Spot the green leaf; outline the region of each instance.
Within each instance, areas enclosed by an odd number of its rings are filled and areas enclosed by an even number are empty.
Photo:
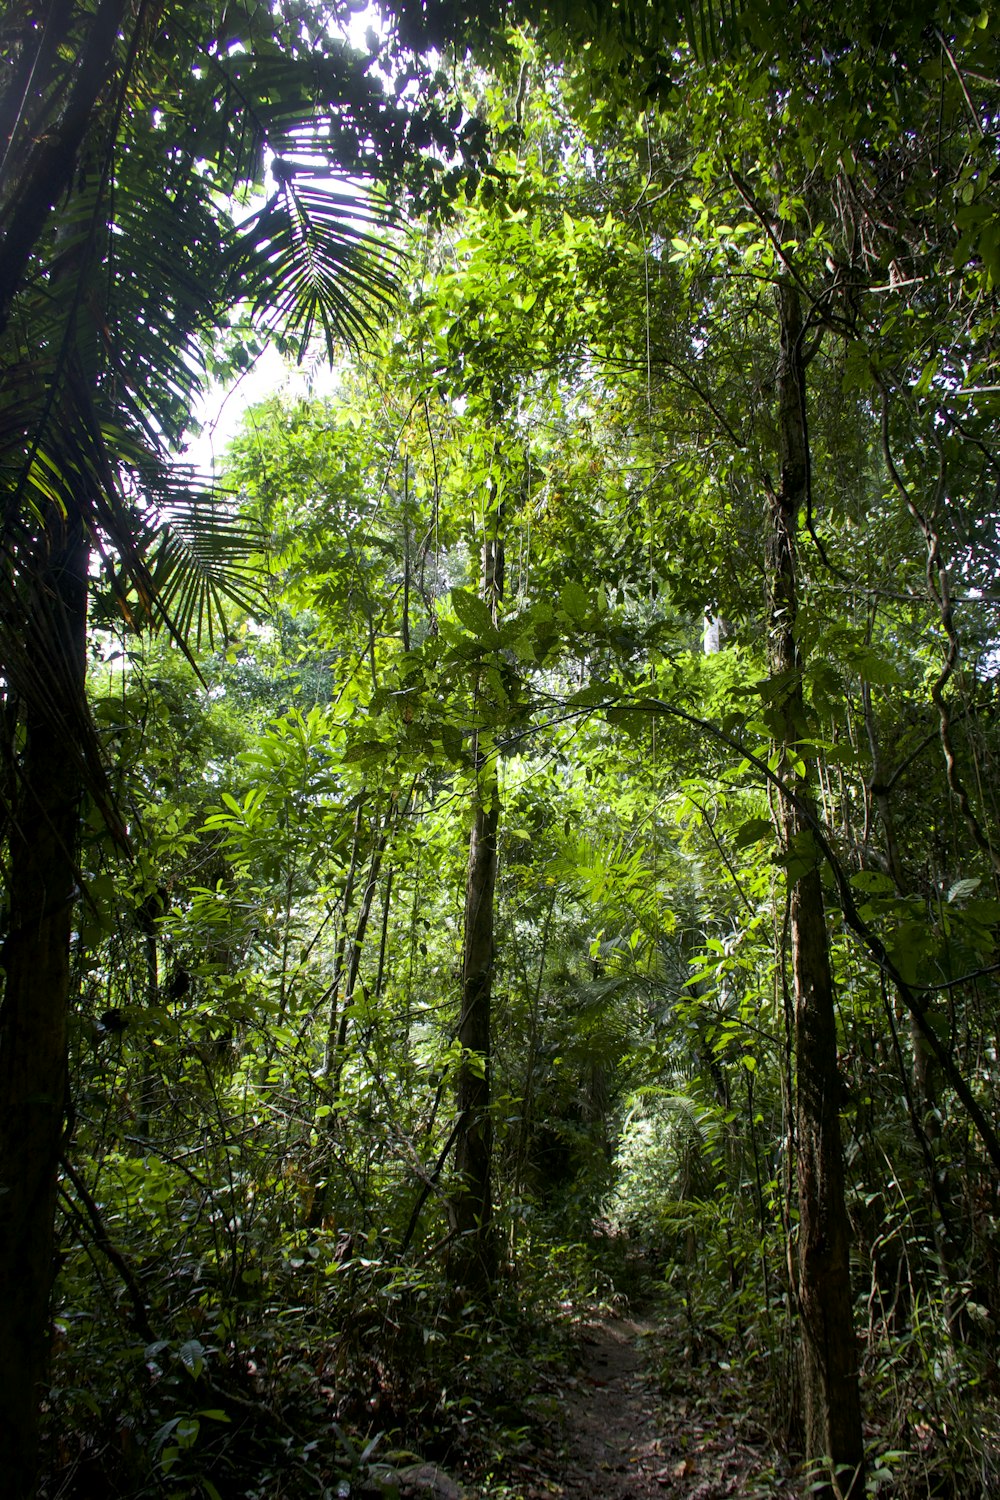
[[[759,842],[764,839],[773,837],[774,830],[770,820],[764,818],[756,817],[746,821],[737,832],[734,839],[734,843],[737,848],[743,848]]]
[[[775,857],[775,862],[784,868],[789,886],[795,885],[810,870],[818,864],[819,856],[811,831],[803,828],[790,842],[787,849]]]
[[[850,881],[852,888],[866,895],[885,896],[895,895],[895,883],[890,876],[881,871],[867,869],[851,874]]]
[[[88,880],[86,888],[89,899],[96,904],[108,905],[113,901],[116,894],[116,881],[110,873],[102,872],[92,877]]]
[[[169,1436],[173,1433],[182,1419],[179,1417],[174,1417],[161,1425],[153,1435],[150,1441],[149,1451],[152,1458],[157,1455]]]
[[[451,590],[451,603],[459,622],[477,638],[492,643],[497,637],[498,633],[488,606],[479,596],[468,590],[456,587]]]
[[[925,963],[933,948],[933,937],[926,923],[914,921],[903,921],[898,924],[890,934],[886,945],[892,959],[906,984],[917,984],[924,977]]]
[[[571,580],[561,590],[559,598],[560,607],[566,616],[574,623],[582,623],[586,618],[590,609],[590,598],[585,588],[575,580]]]
[[[178,1351],[178,1355],[184,1367],[194,1379],[199,1379],[205,1367],[206,1349],[198,1339],[191,1339],[182,1344]]]
[[[200,1421],[194,1417],[185,1417],[178,1422],[175,1432],[177,1444],[180,1449],[190,1449],[196,1444],[200,1431]]]
[[[571,694],[565,701],[566,707],[573,707],[596,706],[604,703],[613,690],[606,683],[596,682],[578,690]]]
[[[464,760],[464,738],[462,732],[453,724],[443,721],[440,726],[440,734],[443,750],[448,759],[454,763],[461,764]]]
[[[351,743],[344,752],[342,760],[346,763],[353,763],[384,759],[391,753],[392,747],[382,742],[369,740]]]
[[[233,244],[232,277],[243,284],[244,293],[264,327],[279,329],[285,338],[295,338],[303,354],[315,329],[321,330],[331,364],[341,339],[356,346],[364,342],[379,311],[388,306],[395,288],[394,254],[378,232],[385,222],[381,207],[371,194],[334,192],[327,183],[294,173],[285,177],[266,205],[243,226]]]

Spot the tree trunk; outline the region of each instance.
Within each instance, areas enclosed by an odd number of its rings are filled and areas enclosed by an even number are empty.
[[[457,1238],[448,1269],[452,1280],[476,1296],[488,1297],[497,1271],[497,1247],[492,1225],[492,1163],[491,1074],[492,984],[494,960],[494,909],[499,792],[495,758],[482,753],[478,731],[472,746],[477,780],[467,879],[464,934],[462,1005],[457,1036],[463,1054],[456,1081],[457,1132],[456,1137],[456,1185],[450,1202],[451,1224]],[[495,613],[503,591],[504,554],[502,540],[488,540],[483,547],[483,594]]]
[[[22,1500],[34,1493],[40,1398],[43,1392],[49,1353],[49,1302],[54,1274],[54,1216],[67,1093],[67,1022],[71,925],[77,882],[77,840],[81,781],[80,764],[50,714],[34,704],[26,710],[17,800],[11,821],[9,860],[10,926],[2,956],[6,975],[0,1019],[0,1288],[0,1465],[6,1495]],[[76,674],[82,693],[84,683],[88,549],[79,530],[55,549],[38,584],[39,613],[49,622],[48,643],[62,655],[60,677]]]
[[[83,40],[79,41],[74,81],[60,119],[50,122],[37,122],[25,167],[11,198],[4,206],[4,226],[0,243],[0,333],[7,327],[15,297],[24,280],[32,253],[44,231],[52,209],[70,187],[83,142],[94,121],[100,98],[114,65],[119,34],[126,8],[125,0],[100,0]],[[44,63],[53,35],[72,46],[72,39],[66,35],[71,23],[68,5],[54,8],[48,37],[43,33],[39,43],[39,59]],[[16,129],[8,148],[28,149],[28,141],[18,141]]]
[[[494,1277],[496,1257],[492,1231],[492,1123],[490,1115],[490,1073],[494,903],[496,868],[496,842],[499,810],[495,775],[485,769],[479,797],[493,797],[487,806],[483,800],[477,803],[471,835],[466,897],[462,1008],[457,1038],[464,1054],[456,1082],[456,1104],[460,1123],[456,1141],[456,1171],[458,1180],[451,1204],[452,1226],[459,1238],[452,1261],[453,1277],[472,1292],[487,1293]]]
[[[810,777],[792,770],[791,750],[805,735],[802,665],[795,638],[797,596],[795,540],[799,514],[808,492],[809,460],[799,294],[787,279],[778,288],[780,352],[778,374],[779,492],[770,494],[771,671],[781,691],[779,745],[783,753],[782,775],[794,786],[797,802],[783,798],[780,812],[783,855],[788,864],[792,973],[795,1011],[797,1176],[799,1206],[798,1295],[802,1329],[802,1367],[807,1459],[831,1479],[820,1494],[853,1497],[863,1495],[863,1442],[849,1262],[849,1238],[839,1114],[840,1087],[833,988],[819,859],[803,809],[811,809]]]

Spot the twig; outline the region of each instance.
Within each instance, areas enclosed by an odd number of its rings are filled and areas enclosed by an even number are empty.
[[[61,1157],[61,1165],[85,1210],[94,1233],[94,1242],[117,1271],[126,1289],[132,1308],[132,1324],[149,1345],[156,1341],[156,1335],[150,1323],[147,1306],[134,1273],[123,1255],[111,1241],[97,1205],[82,1179],[65,1155]]]

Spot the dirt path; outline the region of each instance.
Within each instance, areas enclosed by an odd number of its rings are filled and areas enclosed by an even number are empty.
[[[659,1474],[664,1468],[654,1395],[644,1371],[639,1341],[652,1332],[652,1325],[632,1318],[601,1318],[584,1326],[584,1365],[566,1394],[566,1429],[559,1456],[558,1489],[547,1488],[541,1493],[570,1500],[591,1500],[598,1494],[609,1500],[644,1500],[664,1493]]]
[[[690,1393],[673,1395],[664,1405],[643,1346],[656,1326],[639,1318],[595,1316],[583,1324],[582,1366],[574,1377],[560,1381],[563,1422],[551,1426],[549,1439],[516,1464],[515,1486],[503,1492],[520,1500],[692,1500],[727,1500],[731,1497],[792,1496],[798,1493],[785,1474],[775,1472],[767,1445],[754,1441],[748,1417],[738,1411],[743,1391],[729,1389],[723,1371],[690,1373]]]

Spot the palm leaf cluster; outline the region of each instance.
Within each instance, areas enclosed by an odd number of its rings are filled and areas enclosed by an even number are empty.
[[[0,193],[0,666],[9,700],[55,727],[82,756],[91,784],[100,779],[96,738],[88,731],[79,650],[70,649],[58,576],[75,537],[89,549],[91,595],[132,626],[163,625],[180,641],[217,631],[225,604],[253,607],[261,545],[223,496],[171,460],[206,378],[208,352],[227,329],[233,308],[302,348],[318,330],[331,356],[338,341],[359,342],[393,293],[394,254],[386,238],[387,215],[375,195],[344,177],[343,158],[364,168],[359,141],[377,147],[383,110],[359,57],[340,48],[321,58],[301,49],[298,32],[267,4],[150,5],[144,0],[66,0],[46,7],[29,4],[0,20],[1,122],[7,142]],[[274,190],[262,208],[247,208],[274,160]]]

